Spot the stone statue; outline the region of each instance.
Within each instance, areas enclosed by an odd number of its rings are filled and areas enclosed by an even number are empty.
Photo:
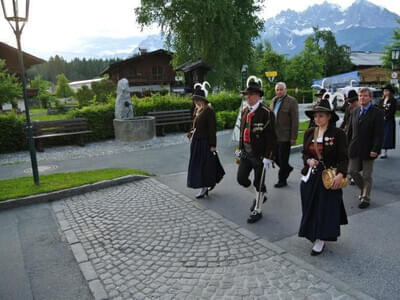
[[[115,119],[119,119],[126,120],[133,119],[134,115],[133,114],[132,104],[130,94],[132,90],[129,86],[129,81],[125,78],[123,78],[118,81],[117,90],[117,96],[115,104]]]

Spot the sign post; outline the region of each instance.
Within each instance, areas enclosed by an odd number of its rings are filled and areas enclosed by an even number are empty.
[[[273,79],[279,74],[275,71],[269,71],[265,72],[265,75],[271,83],[275,80]]]

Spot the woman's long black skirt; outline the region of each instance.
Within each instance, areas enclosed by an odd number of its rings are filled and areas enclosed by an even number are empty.
[[[216,158],[210,150],[210,147],[207,139],[203,139],[193,138],[191,142],[190,153],[190,157],[188,170],[187,185],[188,187],[193,188],[211,187],[216,185],[216,173],[217,167],[216,162]]]
[[[346,213],[343,202],[343,194],[341,189],[337,190],[327,190],[323,185],[321,176],[323,168],[319,166],[314,174],[311,174],[307,182],[301,181],[300,190],[301,190],[302,216],[299,233],[299,237],[304,237],[313,242],[317,239],[328,241],[336,241],[338,236],[340,236],[340,226],[348,223]]]
[[[384,124],[384,128],[383,145],[382,149],[394,149],[395,147],[395,120],[393,119],[389,120],[386,120]]]

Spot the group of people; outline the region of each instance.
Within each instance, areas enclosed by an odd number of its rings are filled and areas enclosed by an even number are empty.
[[[305,237],[313,243],[311,255],[320,255],[325,247],[325,241],[336,241],[340,233],[340,226],[347,223],[347,216],[343,201],[342,188],[346,182],[348,172],[360,189],[359,208],[363,209],[370,206],[373,164],[383,147],[384,151],[382,158],[387,157],[387,149],[395,148],[394,115],[396,104],[393,100],[393,88],[387,85],[384,89],[384,97],[377,107],[371,104],[371,91],[367,88],[361,88],[358,92],[350,90],[344,120],[340,127],[335,127],[339,118],[327,99],[320,97],[318,102],[305,114],[310,117],[310,126],[304,135],[302,155],[304,164],[300,187],[302,214],[299,232],[299,237]],[[253,81],[248,80],[246,89],[243,93],[248,104],[241,113],[239,148],[236,154],[239,158],[239,165],[237,173],[237,180],[240,185],[253,191],[255,195],[250,207],[251,214],[246,222],[254,223],[262,218],[262,204],[266,201],[265,170],[275,165],[279,166],[278,181],[273,187],[280,188],[287,186],[287,179],[293,170],[289,163],[290,147],[296,143],[298,131],[298,105],[296,100],[287,94],[285,82],[278,82],[275,86],[275,95],[269,107],[262,100],[263,92],[261,86],[261,80],[253,76]],[[199,84],[192,95],[195,106],[193,127],[190,132],[191,147],[187,186],[193,188],[201,188],[196,198],[204,198],[222,177],[224,172],[216,154],[216,120],[215,115],[206,98],[208,92]],[[334,170],[328,187],[323,179],[327,170]],[[251,171],[255,171],[252,183],[249,178]]]

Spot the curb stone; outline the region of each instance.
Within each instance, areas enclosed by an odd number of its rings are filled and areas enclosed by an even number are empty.
[[[38,203],[49,202],[89,192],[97,191],[97,190],[106,188],[148,178],[148,176],[140,175],[128,175],[125,176],[109,180],[100,181],[92,184],[88,184],[77,187],[70,188],[52,192],[40,194],[19,198],[11,199],[0,202],[0,210],[12,208]]]
[[[74,257],[78,265],[83,276],[87,282],[89,289],[93,296],[95,300],[105,300],[109,298],[102,283],[99,279],[98,275],[88,257],[86,252],[76,236],[74,232],[70,227],[68,222],[65,218],[64,212],[63,211],[65,203],[63,200],[52,203],[52,208],[55,215],[55,218],[58,222],[61,231],[70,247]],[[65,227],[65,222],[68,223],[68,227]]]

